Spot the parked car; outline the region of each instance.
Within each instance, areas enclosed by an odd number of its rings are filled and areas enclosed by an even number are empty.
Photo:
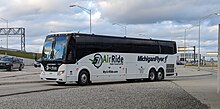
[[[184,63],[178,60],[176,62],[177,65],[184,65]]]
[[[20,72],[24,67],[23,59],[15,57],[4,56],[6,57],[2,57],[0,60],[0,69],[7,69],[5,70],[10,71],[14,69],[18,69]]]
[[[40,57],[38,60],[34,61],[34,67],[41,67],[40,63],[38,62],[42,59]]]

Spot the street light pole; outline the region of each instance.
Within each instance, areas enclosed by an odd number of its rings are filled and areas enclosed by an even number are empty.
[[[8,28],[8,20],[3,18],[0,18],[1,19],[6,22],[7,25],[6,26],[7,30]],[[6,43],[7,49],[8,51],[8,33],[7,31],[7,36],[6,41],[7,39]]]
[[[212,13],[214,14],[210,14],[199,19],[199,31],[198,36],[199,34],[198,39],[198,71],[200,71],[200,60],[201,62],[200,57],[200,30],[201,32],[200,28],[201,30],[200,24],[201,26],[201,21],[206,19],[213,15],[220,16],[220,14],[218,13]]]
[[[184,69],[186,66],[186,30],[188,29],[185,29],[184,42]]]
[[[90,18],[90,34],[92,31],[91,28],[92,30],[91,18],[91,10],[89,10]]]
[[[81,9],[90,15],[90,33],[92,33],[92,28],[91,17],[92,11],[91,10],[81,6],[77,5],[71,5],[68,7],[77,7]]]
[[[218,26],[218,67],[217,80],[217,93],[220,93],[220,23]]]
[[[200,71],[200,26],[201,20],[199,20],[199,31],[198,36],[199,34],[198,41],[198,71]]]
[[[192,26],[188,28],[185,29],[184,42],[184,69],[186,66],[186,47],[187,49],[186,44],[186,40],[187,30],[189,30],[195,27],[196,26],[197,26],[199,25],[195,25],[193,26]]]
[[[125,38],[127,35],[127,26],[125,24]]]

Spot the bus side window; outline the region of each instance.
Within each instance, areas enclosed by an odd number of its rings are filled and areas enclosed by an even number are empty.
[[[68,54],[67,59],[68,61],[72,61],[73,59],[73,54],[71,49]]]
[[[74,56],[74,52],[76,48],[75,47],[74,42],[74,38],[71,38],[71,39],[69,43],[67,48],[68,48],[67,54],[67,58],[66,58],[68,62],[75,63],[76,62]]]

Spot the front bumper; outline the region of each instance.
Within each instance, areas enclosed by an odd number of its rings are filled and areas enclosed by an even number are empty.
[[[4,65],[5,66],[1,65],[0,64],[0,69],[6,69],[10,68],[10,66]]]
[[[57,72],[41,72],[40,76],[41,80],[50,81],[55,81],[62,82],[66,82],[67,79],[65,78],[67,78],[65,74],[59,75],[57,75]]]
[[[57,72],[44,72],[42,71],[40,75],[41,80],[50,81],[56,81],[57,77]]]

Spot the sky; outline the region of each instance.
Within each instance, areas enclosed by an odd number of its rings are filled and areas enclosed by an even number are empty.
[[[220,13],[220,0],[142,0],[0,0],[0,17],[9,20],[9,27],[24,27],[26,30],[26,51],[31,52],[41,52],[46,35],[52,32],[64,32],[68,31],[84,33],[89,33],[89,14],[84,10],[78,7],[68,7],[71,5],[78,5],[92,11],[92,33],[96,34],[111,35],[123,37],[125,34],[125,26],[126,28],[126,37],[133,37],[149,39],[173,40],[177,42],[177,46],[184,46],[184,42],[185,29],[187,29],[186,34],[186,46],[196,46],[198,49],[198,34],[199,32],[198,27],[199,19],[201,22],[201,53],[205,54],[207,52],[217,52],[217,45],[218,29],[217,25],[220,24],[220,16],[214,15],[214,13]],[[9,36],[9,48],[20,49],[20,36]],[[0,36],[1,44],[0,42],[1,47],[6,47],[6,36]],[[2,20],[0,20],[0,28],[6,27],[6,23]]]

